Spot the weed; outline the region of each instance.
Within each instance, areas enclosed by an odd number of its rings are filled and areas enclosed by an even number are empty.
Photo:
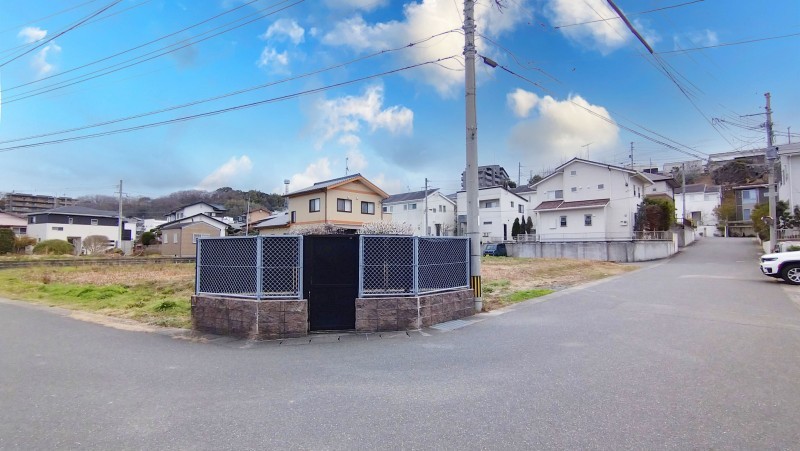
[[[125,308],[128,309],[141,308],[145,306],[145,302],[140,300],[139,301],[133,302],[126,305]]]
[[[165,311],[173,309],[177,307],[177,303],[173,301],[164,301],[162,302],[156,306],[154,310],[159,311]]]

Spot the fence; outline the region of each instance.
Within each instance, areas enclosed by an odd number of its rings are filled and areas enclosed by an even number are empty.
[[[284,299],[301,299],[303,294],[302,280],[303,268],[302,262],[303,250],[302,236],[256,236],[244,237],[201,238],[197,240],[196,294],[220,294],[232,297],[263,299],[275,298]]]
[[[555,233],[533,234],[521,234],[514,237],[514,241],[521,242],[562,242],[585,241],[631,241],[654,240],[672,240],[672,231],[634,231],[632,232],[599,232],[577,233]]]
[[[412,296],[469,287],[469,242],[467,237],[426,237],[361,235],[359,246],[360,259],[359,270],[359,297],[404,296]]]

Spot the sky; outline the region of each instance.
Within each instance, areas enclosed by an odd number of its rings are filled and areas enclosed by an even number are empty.
[[[293,191],[316,182],[359,172],[390,194],[423,189],[425,182],[450,194],[460,189],[460,177],[466,163],[462,0],[204,0],[0,0],[0,191],[54,195],[114,195],[121,179],[125,195],[156,197],[180,190],[230,188],[283,193],[285,179]],[[476,7],[478,151],[480,165],[502,164],[516,182],[547,171],[574,157],[618,165],[634,165],[644,167],[707,158],[708,154],[766,147],[765,93],[770,92],[776,145],[800,138],[800,3],[796,0],[615,0],[654,53],[650,53],[603,0],[504,0],[502,9],[489,0],[479,0]],[[497,63],[497,68],[484,63],[484,56]]]

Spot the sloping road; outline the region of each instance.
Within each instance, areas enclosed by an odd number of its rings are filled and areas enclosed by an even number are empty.
[[[757,267],[758,248],[748,240],[706,238],[674,258],[616,278],[558,293],[453,331],[365,340],[345,337],[330,343],[311,342],[202,344],[151,333],[126,332],[11,303],[0,303],[0,449],[496,449],[662,449],[796,449],[800,443],[800,290],[761,276]]]

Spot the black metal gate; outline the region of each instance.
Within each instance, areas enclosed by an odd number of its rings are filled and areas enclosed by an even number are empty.
[[[358,235],[348,235],[312,236],[307,235],[304,239],[304,254],[303,258],[304,272],[303,280],[304,296],[308,301],[310,330],[349,330],[355,328],[355,300],[358,295]]]

